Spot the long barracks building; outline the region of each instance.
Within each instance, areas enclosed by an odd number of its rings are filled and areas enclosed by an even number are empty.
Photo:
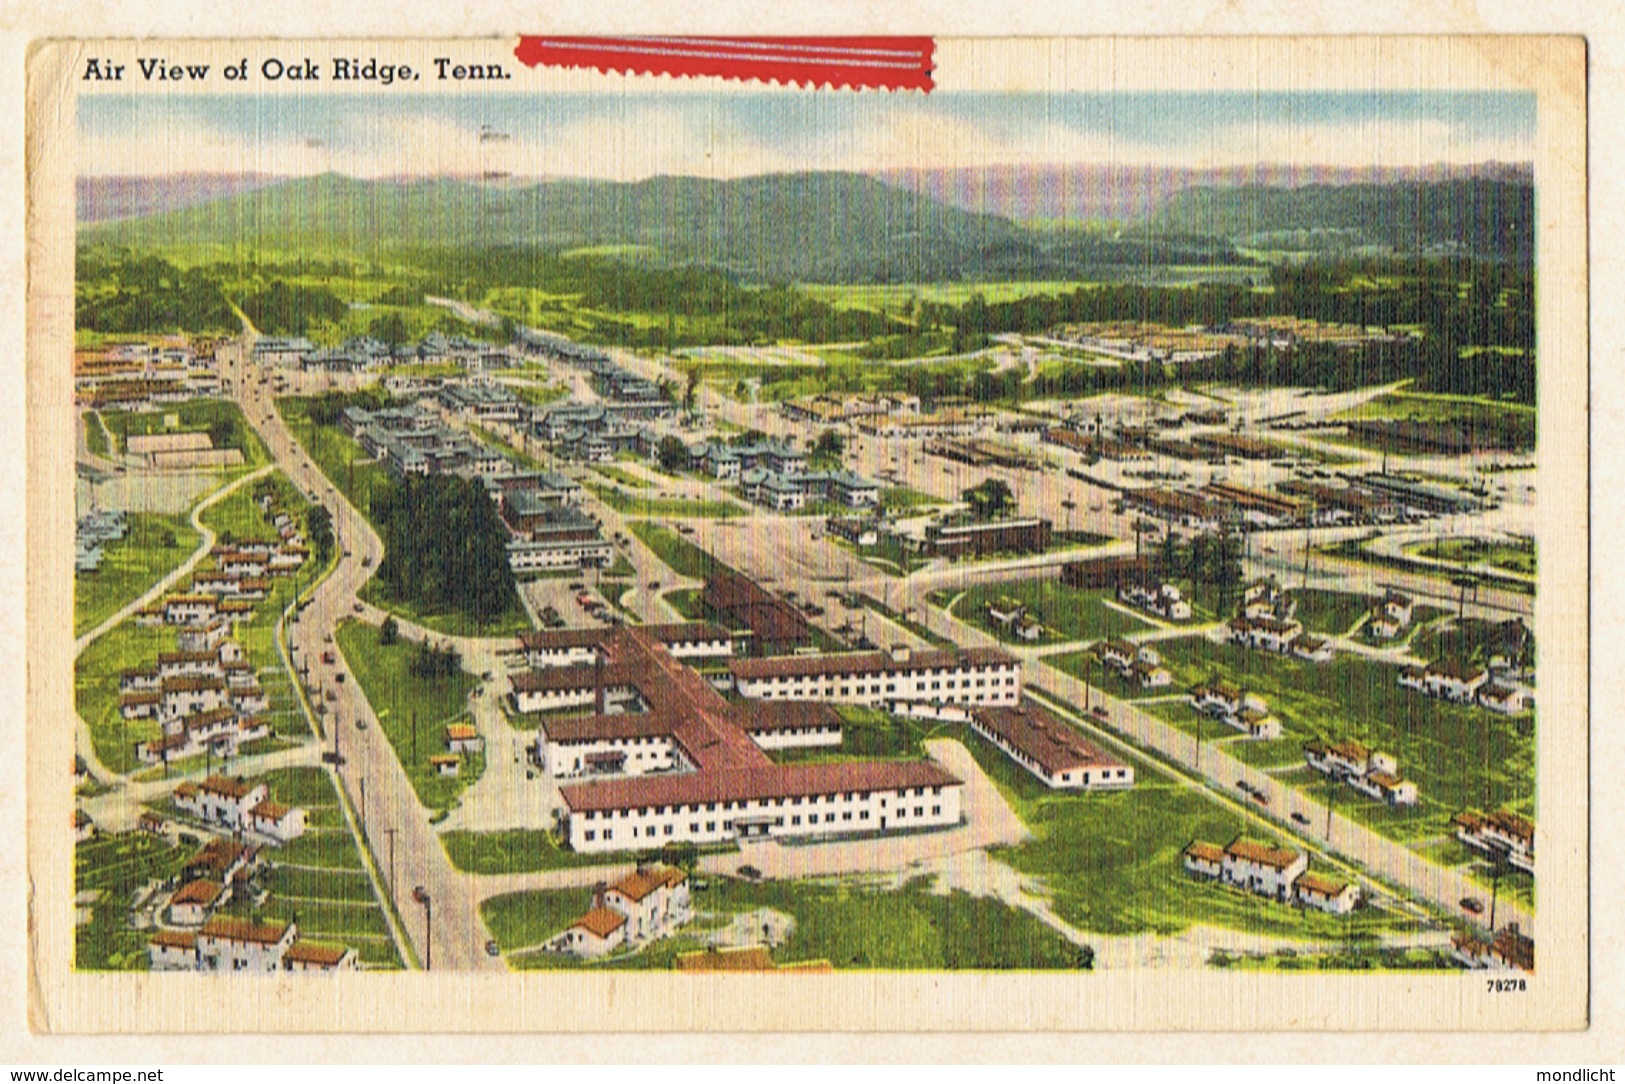
[[[573,662],[515,676],[516,699],[545,690],[592,703],[591,712],[543,719],[538,728],[536,758],[554,779],[613,777],[561,785],[564,833],[574,850],[589,852],[644,848],[669,842],[713,843],[745,838],[836,836],[957,825],[961,817],[961,781],[931,762],[846,762],[834,764],[776,764],[763,749],[839,745],[841,720],[826,703],[743,704],[727,701],[703,675],[678,660],[667,643],[698,643],[708,634],[699,627],[681,636],[634,626],[606,632],[591,648],[598,656],[590,665],[573,664],[576,652],[589,650],[578,633],[529,633],[524,647],[531,657],[555,657],[554,647]]]
[[[924,650],[897,648],[885,651],[809,656],[734,659],[728,664],[739,694],[752,700],[831,701],[877,706],[898,702],[959,704],[970,706],[1017,705],[1021,694],[1020,662],[1000,649]]]

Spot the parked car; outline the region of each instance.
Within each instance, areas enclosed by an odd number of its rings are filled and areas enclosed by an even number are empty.
[[[324,664],[332,665],[335,663],[336,659],[335,653],[331,650],[323,651],[322,660]]]
[[[1262,806],[1267,806],[1269,803],[1268,797],[1260,791],[1252,791],[1252,797],[1255,802]]]
[[[1309,824],[1309,818],[1300,812],[1295,811],[1291,815],[1292,820],[1298,823],[1305,825]]]
[[[412,894],[412,898],[417,902],[421,904],[425,904],[429,902],[429,896],[425,887],[421,884],[414,887]]]
[[[1484,907],[1482,901],[1475,897],[1465,897],[1460,900],[1460,905],[1463,910],[1475,915],[1483,913]]]
[[[501,955],[501,950],[497,941],[493,939],[486,942],[485,947],[486,954],[492,957],[497,957]]]

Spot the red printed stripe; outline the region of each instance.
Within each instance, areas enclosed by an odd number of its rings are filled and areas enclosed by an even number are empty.
[[[674,75],[682,77],[707,76],[809,86],[931,90],[933,39],[926,37],[888,38],[728,38],[660,37],[599,38],[523,36],[514,54],[525,65],[596,69],[603,72]]]

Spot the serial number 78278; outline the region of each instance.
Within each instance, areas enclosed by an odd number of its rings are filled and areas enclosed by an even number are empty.
[[[1526,992],[1528,988],[1526,979],[1518,977],[1516,978],[1494,978],[1485,980],[1487,984],[1486,991],[1492,993]]]

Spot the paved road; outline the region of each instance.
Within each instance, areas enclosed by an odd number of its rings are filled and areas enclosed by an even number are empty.
[[[1131,740],[1136,746],[1155,751],[1203,778],[1225,794],[1236,794],[1238,779],[1264,792],[1269,804],[1258,812],[1267,814],[1281,831],[1352,860],[1381,877],[1455,914],[1463,896],[1483,896],[1484,888],[1457,871],[1430,862],[1408,848],[1334,811],[1328,832],[1327,806],[1274,779],[1270,774],[1231,757],[1210,740],[1199,745],[1194,737],[1140,709],[1132,702],[1119,700],[1045,664],[1025,667],[1024,683],[1069,705],[1104,704],[1106,715],[1097,717],[1100,724]],[[921,621],[933,631],[967,645],[1001,646],[989,635],[953,619],[931,606],[921,609]],[[1498,905],[1497,923],[1516,921],[1534,937],[1535,915],[1505,898]],[[1309,821],[1306,827],[1289,820],[1294,812]],[[1350,789],[1349,802],[1367,800]]]
[[[245,343],[221,350],[223,377],[229,380],[248,418],[264,438],[277,464],[304,492],[315,493],[331,513],[341,555],[334,572],[313,590],[308,604],[287,627],[287,643],[294,665],[304,671],[313,690],[333,689],[336,697],[322,723],[322,739],[330,749],[336,740],[343,761],[337,773],[353,805],[360,812],[363,782],[366,790],[364,827],[367,841],[401,913],[419,960],[432,960],[433,968],[503,970],[503,963],[483,952],[488,935],[477,914],[477,898],[468,878],[453,869],[421,804],[378,724],[376,715],[329,639],[340,620],[356,614],[357,592],[383,557],[383,544],[366,520],[320,472],[284,424],[254,366],[248,362]],[[413,901],[410,890],[420,884],[427,890],[432,905],[432,945],[424,908]],[[338,670],[348,675],[342,685],[331,678],[335,668],[321,664],[321,653],[334,649]]]

